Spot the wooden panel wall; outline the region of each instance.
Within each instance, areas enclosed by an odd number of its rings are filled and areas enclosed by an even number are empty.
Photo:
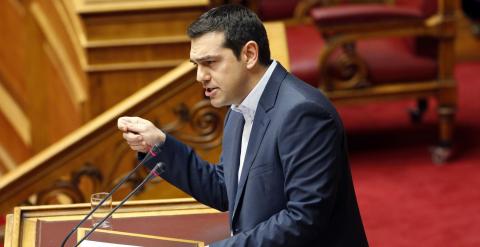
[[[25,62],[25,10],[23,5],[17,0],[4,0],[0,2],[0,80],[9,93],[22,109],[25,110],[27,98],[26,91],[25,68],[24,70]]]
[[[0,2],[0,130],[0,175],[5,173],[13,169],[20,163],[26,160],[30,155],[30,146],[31,142],[30,131],[30,123],[26,113],[28,100],[25,73],[25,46],[26,42],[25,31],[25,9],[21,2],[14,0],[4,0]]]
[[[96,116],[147,84],[175,67],[188,58],[190,45],[186,32],[187,26],[209,7],[209,1],[201,0],[180,0],[178,1],[154,1],[138,4],[133,1],[126,1],[119,3],[90,4],[80,1],[75,1],[76,5],[69,5],[70,14],[74,13],[73,19],[78,23],[78,30],[81,30],[86,54],[86,69],[90,83],[89,92],[91,103],[90,113],[92,117]],[[135,3],[134,7],[129,5]]]
[[[186,26],[208,7],[208,0],[152,1],[139,2],[127,0],[118,2],[105,1],[97,2],[78,0],[28,0],[26,4],[26,29],[28,43],[24,48],[28,62],[26,69],[26,94],[28,98],[28,115],[35,129],[32,133],[32,148],[35,153],[49,146],[87,121],[102,113],[173,68],[188,58],[189,41],[185,33]]]
[[[165,68],[163,69],[155,67],[154,68],[130,69],[106,71],[90,72],[89,75],[91,83],[89,90],[91,102],[92,102],[91,109],[92,116],[96,116],[102,113],[120,101],[129,96],[141,88],[147,85],[154,80],[158,78],[170,70],[172,68]]]
[[[0,4],[0,81],[0,127],[3,131],[0,135],[0,176],[14,169],[17,165],[55,143],[90,120],[94,118],[177,66],[188,58],[189,40],[185,33],[186,27],[209,7],[209,0],[152,0],[139,2],[134,0],[112,1],[58,0],[2,0]]]
[[[80,65],[80,60],[75,52],[71,41],[66,32],[52,1],[42,0],[31,0],[28,9],[28,37],[29,43],[26,47],[28,63],[27,84],[29,100],[29,117],[34,127],[32,131],[32,148],[35,153],[42,150],[82,125],[86,119],[85,112],[87,79]]]
[[[0,98],[2,102],[0,104],[0,129],[1,127],[0,136],[0,175],[12,170],[19,164],[31,156],[30,144],[31,140],[29,131],[31,128],[29,121],[19,107],[15,103],[11,97],[6,92],[2,92],[3,90],[0,84]]]

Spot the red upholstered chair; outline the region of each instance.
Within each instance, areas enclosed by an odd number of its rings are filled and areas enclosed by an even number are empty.
[[[434,163],[443,163],[449,158],[451,151],[454,116],[456,108],[456,85],[453,78],[455,24],[454,9],[454,0],[397,0],[395,5],[379,4],[345,4],[334,6],[313,8],[309,12],[314,24],[297,24],[287,26],[287,38],[292,72],[302,79],[323,90],[334,103],[353,102],[394,98],[404,98],[408,97],[418,99],[418,109],[412,112],[412,120],[419,120],[426,107],[427,97],[434,97],[438,103],[439,143],[431,150]]]
[[[308,11],[312,8],[316,6],[324,6],[330,3],[334,3],[340,0],[229,0],[225,2],[231,3],[242,4],[255,11],[262,20],[263,21],[267,21],[280,20],[285,21],[289,23],[294,23],[301,22],[308,15]]]
[[[288,18],[288,23],[286,32],[290,59],[291,71],[300,78],[324,91],[335,104],[397,98],[411,98],[418,99],[418,108],[411,112],[412,120],[420,122],[423,112],[427,109],[426,99],[433,96],[438,102],[439,142],[432,150],[432,158],[435,163],[441,163],[450,157],[452,141],[454,115],[456,107],[456,87],[453,77],[455,22],[453,0],[396,0],[394,4],[348,4],[346,0],[327,1],[295,0],[263,0],[250,2],[250,7],[257,11],[261,19],[266,20]],[[310,15],[310,22],[299,22],[302,12]],[[324,5],[331,2],[342,3],[331,6]],[[290,22],[296,13],[295,22]]]

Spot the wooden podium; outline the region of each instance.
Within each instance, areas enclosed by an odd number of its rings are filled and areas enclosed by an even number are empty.
[[[87,241],[93,241],[96,246],[98,242],[104,243],[136,247],[140,246],[145,247],[203,247],[205,246],[204,242],[200,241],[182,239],[170,238],[158,236],[141,234],[135,233],[123,232],[111,230],[100,230],[98,229],[94,232],[88,238],[88,240],[83,241],[79,247],[91,245],[89,244],[87,245]],[[89,228],[79,228],[77,233],[77,244],[91,229]]]
[[[206,244],[229,237],[228,215],[198,203],[192,199],[172,199],[170,200],[158,200],[134,201],[127,203],[112,216],[113,231],[124,232],[131,236],[139,236],[143,235],[158,236],[174,239],[181,239],[202,242]],[[16,207],[13,214],[7,215],[7,220],[5,236],[5,247],[46,247],[59,246],[67,234],[90,210],[90,204],[84,203],[82,204],[38,206]],[[76,239],[76,233],[68,241],[66,246],[73,246]],[[81,226],[85,228],[92,227],[89,219]],[[140,243],[136,245],[147,246]]]

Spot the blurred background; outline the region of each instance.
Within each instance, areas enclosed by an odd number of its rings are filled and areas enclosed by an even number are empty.
[[[87,202],[91,193],[110,190],[136,163],[136,155],[122,140],[116,128],[116,118],[125,115],[140,116],[151,120],[166,131],[192,146],[205,159],[215,163],[220,155],[223,120],[226,110],[211,107],[199,83],[195,83],[195,69],[188,61],[190,43],[185,31],[189,24],[209,8],[226,3],[242,4],[254,10],[266,24],[273,57],[295,75],[325,93],[337,107],[343,119],[348,138],[352,171],[361,212],[370,246],[480,246],[480,138],[480,35],[480,1],[476,0],[263,0],[257,1],[179,0],[0,0],[0,238],[3,243],[6,216],[18,205],[69,204]],[[188,196],[160,179],[151,181],[134,199],[179,198]],[[144,169],[127,182],[113,198],[118,201],[139,184],[146,173]]]

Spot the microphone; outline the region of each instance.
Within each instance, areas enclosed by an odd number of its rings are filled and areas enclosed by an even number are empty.
[[[78,242],[77,243],[74,247],[78,246],[85,240],[100,226],[116,211],[135,194],[137,193],[139,189],[143,187],[143,185],[155,176],[159,176],[161,174],[165,171],[164,164],[165,163],[160,162],[155,165],[155,166],[150,172],[146,178],[132,191],[114,208],[99,222]]]
[[[145,156],[133,170],[123,178],[120,182],[116,184],[109,194],[93,209],[70,231],[64,239],[60,247],[64,247],[67,241],[76,230],[103,204],[107,200],[113,195],[113,193],[117,191],[120,187],[122,185],[143,165],[150,165],[154,159],[157,155],[157,154],[161,152],[161,148],[160,145],[156,144],[147,152]]]

